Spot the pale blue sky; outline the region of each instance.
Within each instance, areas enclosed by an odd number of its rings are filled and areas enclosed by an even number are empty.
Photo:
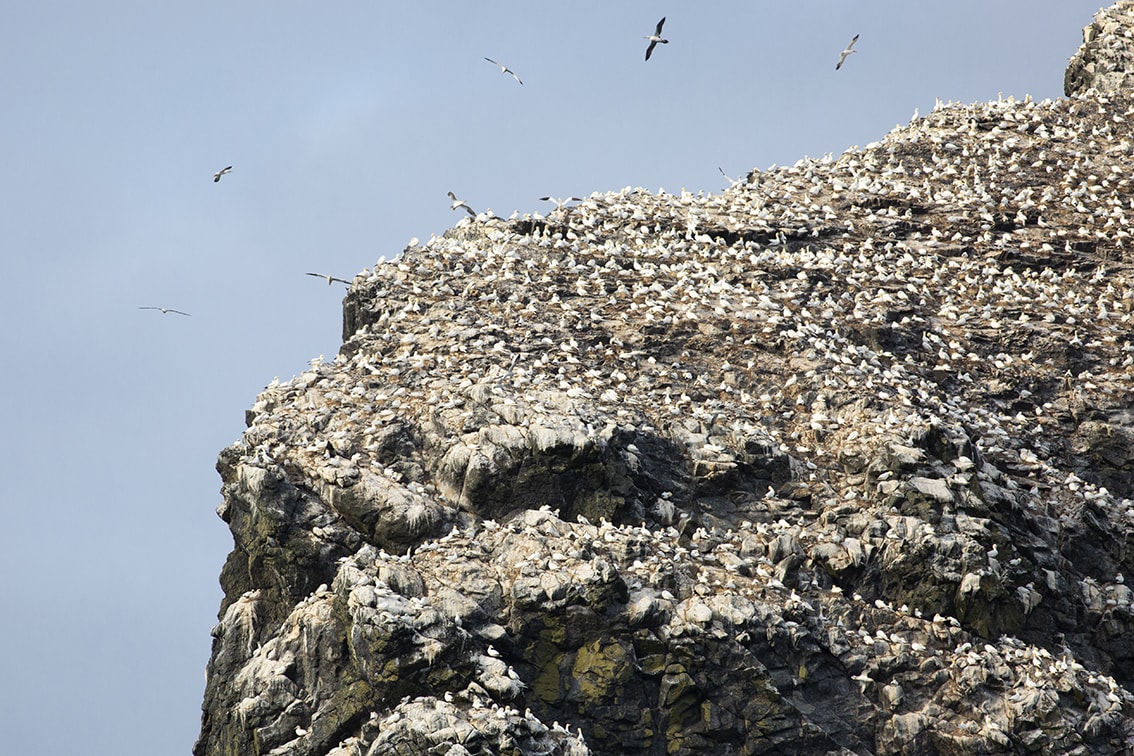
[[[313,270],[345,278],[456,222],[446,191],[501,214],[547,210],[541,197],[633,187],[720,191],[719,165],[731,176],[871,142],[941,98],[968,102],[1006,96],[1061,97],[1063,71],[1098,0],[976,0],[921,4],[905,0],[693,3],[339,2],[74,2],[13,3],[0,12],[0,78],[4,179],[0,187],[0,221],[6,274],[0,284],[0,346],[9,359],[0,373],[4,540],[0,572],[6,619],[0,626],[0,750],[17,755],[51,750],[119,756],[187,753],[197,733],[210,636],[220,598],[217,577],[232,540],[213,510],[219,502],[215,458],[243,429],[244,412],[274,375],[286,379],[340,344],[342,289],[302,275]],[[663,14],[669,42],[644,63],[645,39]],[[857,51],[836,74],[837,54],[857,32]],[[522,88],[482,59],[506,62],[524,81]],[[145,304],[186,310],[189,318],[136,309]],[[234,172],[215,185],[211,174],[230,163]]]

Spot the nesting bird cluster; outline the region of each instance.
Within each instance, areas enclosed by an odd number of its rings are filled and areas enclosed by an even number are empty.
[[[280,438],[293,453],[320,440],[355,450],[363,466],[372,454],[365,439],[395,414],[415,421],[423,408],[456,409],[476,384],[515,403],[519,413],[566,413],[584,431],[611,423],[704,436],[698,444],[708,467],[731,464],[731,450],[753,437],[818,463],[849,443],[907,439],[931,425],[964,429],[987,457],[1043,466],[1052,429],[1089,407],[1111,407],[1130,392],[1134,351],[1129,336],[1133,298],[1126,259],[1131,188],[1126,107],[1100,98],[1042,103],[1003,101],[967,107],[945,106],[859,151],[753,174],[720,195],[655,194],[633,189],[591,196],[576,206],[506,219],[464,220],[449,233],[361,274],[347,300],[353,327],[341,357],[266,393],[261,402],[283,407],[302,393],[300,422]],[[326,415],[329,425],[305,439],[312,415]]]
[[[625,644],[548,648],[526,622],[583,607],[608,618],[607,632],[674,653],[686,643],[717,643],[757,669],[784,699],[805,693],[820,678],[889,721],[892,736],[961,747],[1067,748],[1131,737],[1131,680],[1116,663],[1134,611],[1123,544],[1134,521],[1129,445],[1134,353],[1129,224],[1134,211],[1129,100],[1091,92],[1064,100],[944,104],[863,149],[750,174],[719,194],[657,193],[628,188],[509,218],[470,213],[450,231],[356,276],[347,296],[342,353],[262,393],[234,450],[225,517],[256,490],[294,489],[308,512],[304,547],[342,560],[322,610],[393,644],[406,668],[405,685],[451,686],[447,701],[434,692],[371,714],[378,726],[349,753],[361,753],[413,709],[481,741],[506,731],[565,747],[542,721],[588,690],[606,690],[602,670],[660,680],[666,697],[723,695],[691,670],[623,664]],[[602,490],[568,513],[502,494],[543,475],[552,481],[531,495],[549,497],[585,478]],[[233,647],[251,654],[246,605],[230,605]],[[577,676],[573,692],[548,682],[567,669]],[[584,515],[607,499],[620,501],[605,518]],[[1118,640],[1099,646],[1095,624]],[[677,460],[670,479],[657,470]]]

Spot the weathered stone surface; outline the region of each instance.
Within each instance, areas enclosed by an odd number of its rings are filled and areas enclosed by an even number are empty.
[[[1130,0],[1120,0],[1110,6],[1099,10],[1091,24],[1083,29],[1083,44],[1071,60],[1065,75],[1064,91],[1069,96],[1085,92],[1092,88],[1103,93],[1129,92],[1134,81],[1134,41],[1128,33],[1134,25],[1134,3]]]
[[[347,297],[341,355],[261,394],[242,437],[218,461],[234,548],[220,575],[225,594],[214,636],[197,754],[345,754],[1122,753],[1134,749],[1134,592],[1130,588],[1134,515],[1134,273],[1128,257],[1133,102],[1120,90],[1057,101],[945,105],[863,149],[752,175],[720,195],[602,193],[544,216],[480,217],[357,277]],[[1119,8],[1106,15],[1093,41],[1131,28]]]

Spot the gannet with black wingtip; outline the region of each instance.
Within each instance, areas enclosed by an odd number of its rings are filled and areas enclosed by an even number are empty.
[[[214,182],[219,182],[222,176],[226,175],[232,171],[233,166],[230,165],[222,169],[214,174],[213,178]]]
[[[722,167],[718,166],[718,170],[721,174],[731,185],[735,186],[738,182],[738,181],[728,176],[724,171]]]
[[[164,314],[172,313],[186,316],[190,316],[189,313],[173,309],[154,306],[140,306],[139,309],[150,310],[157,310]]]
[[[839,70],[848,56],[858,51],[852,49],[860,34],[856,34],[844,50],[840,53],[840,57],[835,70]]]
[[[503,64],[496,61],[490,58],[486,57],[484,59],[489,62],[500,68],[502,73],[511,75],[521,86],[523,83],[515,72]]]
[[[465,209],[471,217],[476,218],[476,213],[464,200],[458,199],[452,191],[448,191],[448,196],[452,201],[450,210],[455,210],[459,208]]]
[[[549,201],[554,203],[557,209],[562,209],[568,202],[582,202],[583,198],[573,196],[565,198],[554,197],[550,196],[545,196],[540,198],[543,201]]]
[[[330,286],[334,282],[340,282],[349,286],[351,282],[340,278],[335,277],[330,275],[312,272],[306,273],[306,275],[325,279]]]
[[[645,60],[649,60],[653,51],[657,44],[668,44],[668,40],[660,37],[666,18],[664,16],[657,24],[655,33],[644,38],[651,41],[646,51]]]

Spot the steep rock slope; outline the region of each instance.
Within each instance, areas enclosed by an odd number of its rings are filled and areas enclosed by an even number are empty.
[[[544,216],[479,217],[356,277],[346,300],[342,353],[288,382],[269,385],[248,415],[248,431],[220,456],[224,518],[236,542],[220,578],[226,594],[215,634],[197,754],[560,754],[1121,752],[1134,746],[1134,601],[1130,533],[1134,518],[1134,279],[1126,249],[1134,203],[1129,99],[1091,90],[1061,101],[945,105],[861,150],[750,175],[719,195],[603,192]]]
[[[1134,39],[1128,31],[1134,27],[1134,0],[1120,0],[1114,4],[1099,11],[1090,25],[1083,29],[1084,43],[1070,62],[1065,75],[1064,91],[1069,96],[1095,89],[1103,93],[1130,91],[1134,65]]]

